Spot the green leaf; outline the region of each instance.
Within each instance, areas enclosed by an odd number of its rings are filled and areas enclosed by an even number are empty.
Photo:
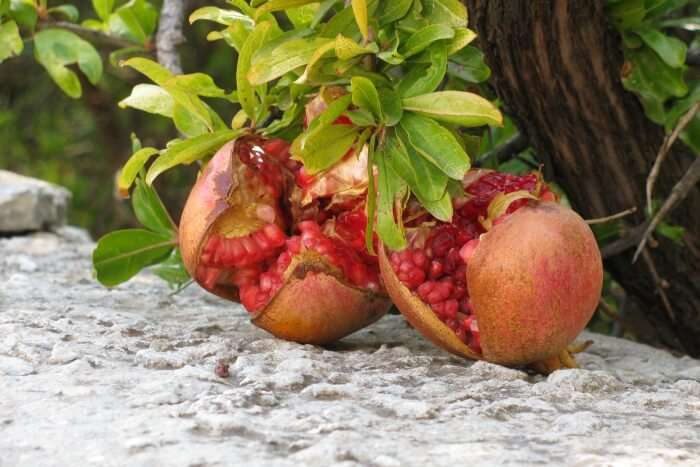
[[[448,179],[444,173],[415,150],[411,144],[407,134],[398,126],[395,131],[389,132],[385,143],[385,154],[394,171],[402,177],[408,184],[413,192],[423,200],[434,201],[441,199],[447,187]]]
[[[468,18],[467,9],[461,1],[457,0],[423,0],[425,7],[425,15],[431,22],[436,23],[448,24],[453,27],[458,28],[467,26]]]
[[[37,13],[36,0],[11,0],[10,5],[9,14],[10,18],[14,20],[20,28],[25,28],[29,30],[34,30],[36,26],[38,15]]]
[[[221,130],[216,132],[210,133],[182,141],[177,141],[169,145],[154,162],[149,169],[146,178],[146,182],[150,185],[163,172],[175,166],[182,164],[188,164],[201,159],[213,153],[226,143],[238,137],[242,132],[242,130]]]
[[[156,114],[171,118],[173,117],[174,100],[167,92],[159,86],[150,84],[137,84],[132,90],[131,95],[118,103],[119,107],[123,108],[130,107],[150,113]]]
[[[649,27],[634,30],[650,48],[651,47],[671,68],[679,68],[684,66],[686,58],[687,47],[685,43],[678,39],[666,35],[656,29]]]
[[[251,68],[247,74],[247,78],[252,85],[260,85],[280,77],[288,72],[307,64],[316,50],[328,44],[332,39],[320,38],[316,37],[314,38],[298,38],[289,40],[282,43],[267,54],[256,54],[253,59]]]
[[[77,22],[79,18],[79,10],[73,5],[65,4],[50,8],[46,11],[50,14],[60,15],[64,17],[71,22]]]
[[[350,119],[355,126],[362,127],[375,126],[377,122],[370,111],[363,109],[357,109],[357,110],[346,111],[346,116]]]
[[[491,74],[490,68],[486,65],[483,53],[478,49],[469,45],[452,56],[451,55],[447,66],[448,74],[454,77],[461,79],[470,83],[480,83],[488,80]]]
[[[305,5],[312,3],[316,3],[320,0],[270,0],[256,10],[254,15],[254,19],[257,20],[265,14],[277,11],[285,10],[291,8],[297,7]]]
[[[355,20],[362,35],[364,41],[366,42],[368,38],[369,33],[368,16],[368,10],[366,0],[351,0],[351,6],[354,14]]]
[[[411,111],[429,117],[433,119],[466,127],[473,127],[485,125],[501,126],[503,122],[502,114],[491,102],[476,94],[457,91],[441,91],[403,99],[404,110]]]
[[[113,9],[114,5],[114,0],[92,0],[93,8],[97,14],[103,21],[107,21]]]
[[[135,214],[139,222],[145,227],[152,231],[165,234],[173,237],[177,235],[177,230],[163,203],[154,188],[138,178],[132,196],[132,206]]]
[[[433,216],[437,219],[444,222],[449,222],[452,220],[453,212],[453,206],[449,191],[445,191],[444,195],[439,200],[435,201],[426,200],[417,195],[416,195],[419,201],[428,211]]]
[[[19,34],[19,31],[17,25],[13,20],[0,24],[0,64],[7,58],[20,55],[23,50],[24,46],[22,39]]]
[[[634,28],[641,24],[647,12],[645,0],[626,0],[622,1],[608,3],[607,10],[608,15],[616,26],[622,30]]]
[[[152,81],[161,86],[167,83],[174,75],[166,68],[152,60],[140,57],[134,57],[122,63],[122,66],[128,66],[143,74]]]
[[[401,119],[403,115],[403,105],[400,97],[393,89],[387,88],[381,88],[379,94],[380,102],[385,125],[390,126],[396,125]]]
[[[320,37],[335,38],[338,34],[342,34],[343,36],[355,39],[361,37],[361,34],[356,21],[352,8],[344,8],[334,15],[321,29],[319,33]],[[367,5],[368,17],[373,17],[378,5],[378,0],[368,0]]]
[[[391,250],[403,250],[406,246],[406,239],[404,233],[401,228],[397,223],[394,208],[395,200],[405,192],[406,186],[403,180],[395,173],[387,162],[384,152],[377,152],[376,162],[378,171],[378,188],[377,224],[376,231],[383,243],[387,245]]]
[[[383,116],[378,92],[373,83],[367,78],[356,76],[351,79],[351,84],[352,102],[356,107],[370,111],[377,121],[383,121]]]
[[[78,76],[66,66],[77,63],[79,69],[84,73],[92,84],[96,84],[100,79],[103,71],[101,57],[91,44],[71,32],[57,29],[46,29],[34,34],[34,51],[36,60],[43,65],[51,77],[67,95],[73,98],[79,98],[82,94],[82,89]]]
[[[154,33],[157,21],[158,13],[150,3],[144,0],[131,0],[111,14],[107,22],[109,30],[111,33],[139,43],[144,44],[150,36]]]
[[[443,24],[431,24],[421,29],[410,36],[403,46],[399,48],[401,55],[407,58],[417,54],[421,52],[437,41],[449,39],[453,39],[455,35],[455,31],[450,27]]]
[[[375,43],[371,43],[363,47],[353,40],[345,37],[339,34],[336,38],[334,46],[336,56],[341,60],[349,60],[358,56],[367,54],[376,53],[378,52],[378,48]]]
[[[156,148],[148,147],[146,148],[138,149],[129,159],[120,171],[117,183],[119,193],[126,198],[131,187],[139,173],[151,157],[159,152]]]
[[[379,24],[383,26],[396,21],[404,17],[408,12],[414,0],[391,0],[390,2],[386,2],[382,13],[379,19]]]
[[[262,47],[263,44],[269,40],[272,27],[271,22],[262,22],[255,27],[246,40],[241,49],[239,54],[236,71],[236,78],[239,100],[242,108],[251,119],[255,125],[255,120],[261,103],[258,99],[254,87],[247,78],[248,72],[250,71],[253,54]]]
[[[466,28],[459,28],[455,30],[455,34],[454,38],[450,42],[448,48],[448,55],[452,55],[463,49],[473,41],[477,37],[476,33]]]
[[[176,103],[173,107],[173,114],[172,116],[173,122],[178,131],[189,138],[199,136],[208,133],[209,129],[206,124],[196,117],[184,107],[181,105]]]
[[[447,47],[443,44],[436,44],[427,51],[427,55],[430,60],[430,64],[426,66],[417,65],[411,68],[405,77],[398,83],[397,90],[400,95],[405,98],[428,93],[434,91],[440,84],[443,80],[447,70]]]
[[[352,147],[358,135],[358,131],[354,126],[346,125],[337,125],[333,124],[320,131],[313,132],[303,139],[303,145],[293,145],[291,151],[293,156],[303,161],[305,169],[308,173],[313,175],[330,167],[343,158],[343,157]]]
[[[342,115],[349,106],[352,101],[352,97],[349,93],[345,95],[341,96],[329,103],[324,111],[310,122],[307,134],[308,135],[313,133],[322,131],[334,123],[336,119]]]
[[[190,15],[189,20],[191,24],[200,20],[206,20],[216,22],[216,23],[228,26],[238,22],[242,22],[250,28],[254,27],[254,22],[252,18],[247,15],[234,10],[225,9],[209,6],[205,7],[202,7],[196,10]]]
[[[400,123],[400,127],[405,131],[412,147],[420,154],[441,169],[447,176],[456,180],[461,180],[470,166],[469,157],[451,132],[432,119],[413,113],[405,113]]]
[[[296,29],[310,27],[313,22],[320,7],[319,3],[313,3],[285,10],[285,13]]]
[[[176,243],[175,239],[172,234],[157,233],[142,229],[130,229],[109,233],[100,239],[93,253],[93,263],[98,281],[108,287],[113,287],[130,279],[144,268],[158,263],[166,259],[171,253]]]
[[[165,261],[158,264],[152,268],[152,272],[163,280],[167,282],[172,289],[180,289],[191,280],[191,278],[183,263],[179,248],[176,248]]]

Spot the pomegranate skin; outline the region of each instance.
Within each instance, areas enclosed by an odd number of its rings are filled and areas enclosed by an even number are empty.
[[[346,284],[339,276],[338,271],[312,255],[301,255],[290,267],[285,274],[285,283],[266,307],[251,316],[252,322],[257,326],[282,339],[308,344],[327,344],[346,336],[376,321],[390,309],[391,302],[385,295]],[[196,278],[202,250],[213,224],[230,207],[227,201],[232,191],[236,189],[238,182],[234,176],[233,165],[235,142],[230,142],[223,146],[209,162],[191,191],[182,214],[179,231],[179,244],[184,264],[192,278]],[[218,283],[211,292],[221,297],[238,302],[239,298],[237,287]]]
[[[596,309],[602,289],[603,273],[601,256],[595,239],[590,229],[575,212],[552,202],[535,201],[513,213],[480,237],[480,242],[467,266],[467,287],[480,332],[482,354],[478,354],[460,340],[454,332],[437,317],[431,308],[402,284],[395,273],[383,247],[379,252],[382,279],[391,298],[408,321],[422,334],[436,345],[459,356],[511,366],[536,363],[557,358],[583,329]]]
[[[574,211],[552,202],[535,202],[518,210],[483,236],[467,267],[467,284],[481,333],[481,342],[484,358],[493,362],[509,365],[516,365],[540,361],[558,354],[577,337],[591,318],[599,302],[603,279],[602,261],[595,237],[586,223]]]

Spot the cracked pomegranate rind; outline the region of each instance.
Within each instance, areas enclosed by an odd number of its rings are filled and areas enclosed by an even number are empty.
[[[461,356],[509,365],[518,365],[544,361],[540,369],[571,365],[574,360],[563,353],[589,320],[597,305],[602,287],[602,264],[595,238],[585,222],[574,212],[551,201],[556,198],[535,175],[521,177],[493,172],[477,172],[465,176],[466,198],[455,202],[455,214],[451,223],[439,223],[426,216],[416,217],[409,223],[409,248],[400,252],[390,252],[380,249],[380,265],[384,282],[391,297],[408,321],[435,344]]]
[[[389,308],[390,302],[381,288],[377,260],[366,252],[364,241],[365,216],[363,209],[364,193],[341,204],[333,203],[332,197],[320,196],[303,206],[296,203],[303,195],[303,187],[296,185],[301,165],[289,158],[289,146],[285,141],[248,136],[226,145],[211,160],[193,188],[182,215],[179,239],[185,264],[192,277],[206,289],[220,296],[240,302],[250,313],[255,324],[279,337],[303,343],[322,344],[339,339],[379,319]]]

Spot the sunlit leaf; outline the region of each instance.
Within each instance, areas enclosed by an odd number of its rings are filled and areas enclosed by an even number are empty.
[[[137,149],[120,171],[117,182],[119,194],[125,197],[128,196],[128,192],[135,180],[141,170],[152,156],[156,155],[159,151],[156,149],[148,146],[147,148]]]
[[[429,117],[433,119],[466,127],[471,127],[485,125],[502,125],[503,120],[500,111],[491,102],[476,94],[457,91],[441,91],[403,99],[404,110],[411,111]]]
[[[142,225],[152,231],[161,233],[172,236],[176,235],[177,230],[163,203],[155,190],[152,186],[148,185],[140,179],[136,179],[136,185],[132,195],[132,206],[137,219]]]
[[[0,25],[0,63],[10,57],[19,55],[23,51],[24,45],[21,37],[20,37],[17,25],[14,21],[8,21]]]

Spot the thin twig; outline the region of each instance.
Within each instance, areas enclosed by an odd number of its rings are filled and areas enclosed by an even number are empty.
[[[157,58],[159,63],[175,74],[182,74],[181,56],[176,48],[186,40],[183,34],[183,25],[185,18],[187,4],[187,0],[164,0],[161,10],[159,24],[156,39]]]
[[[477,159],[476,164],[477,166],[482,165],[489,160],[494,158],[498,161],[505,160],[521,152],[527,148],[529,144],[526,137],[522,133],[518,132],[503,144],[483,154]]]
[[[700,180],[700,157],[696,157],[694,161],[680,181],[674,186],[670,194],[662,206],[650,222],[643,235],[633,258],[632,263],[636,262],[640,254],[644,249],[651,234],[659,224],[681,201],[685,199],[692,189]]]
[[[586,220],[585,222],[590,225],[595,224],[599,224],[604,223],[621,218],[636,212],[638,208],[633,207],[628,209],[612,215],[604,217]]]
[[[603,258],[608,258],[617,255],[638,244],[638,243],[646,228],[649,223],[645,223],[629,229],[622,237],[608,244],[601,248],[601,254]]]
[[[599,306],[602,312],[612,319],[612,320],[622,322],[623,320],[621,316],[606,302],[602,299],[599,302]]]
[[[644,260],[647,264],[663,303],[665,309],[671,321],[675,326],[676,323],[676,317],[665,290],[664,282],[659,275],[650,253],[645,249],[642,254]]]
[[[659,175],[661,166],[670,152],[670,149],[681,133],[691,121],[700,108],[700,102],[697,102],[681,117],[671,134],[666,137],[659,151],[654,164],[647,179],[646,187],[647,209],[650,214],[652,211],[652,196],[655,183]]]
[[[120,37],[95,30],[83,27],[77,24],[64,21],[43,21],[39,23],[40,29],[58,28],[70,31],[94,44],[114,49],[118,49],[130,47],[145,46],[141,44],[124,39]]]

